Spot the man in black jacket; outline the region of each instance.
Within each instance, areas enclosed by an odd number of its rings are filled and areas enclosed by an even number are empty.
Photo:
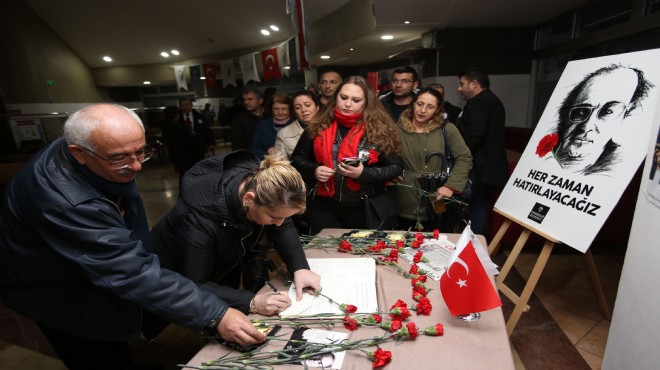
[[[236,115],[233,119],[231,125],[231,141],[232,151],[243,149],[249,149],[251,145],[256,128],[264,113],[263,103],[263,99],[260,91],[253,88],[247,88],[242,92],[244,110]]]
[[[505,145],[505,109],[499,98],[489,89],[490,83],[488,75],[479,68],[470,68],[458,74],[459,82],[458,91],[467,101],[462,113],[459,117],[457,125],[463,137],[473,156],[473,171],[471,176],[473,183],[473,190],[468,211],[472,230],[475,234],[482,234],[487,231],[488,217],[493,205],[494,197],[498,189],[505,184],[508,178],[508,169]]]
[[[243,344],[257,343],[265,339],[242,313],[232,308],[214,294],[200,290],[193,282],[167,269],[161,269],[158,259],[152,250],[145,210],[134,179],[154,151],[146,145],[143,125],[135,113],[124,107],[112,104],[97,104],[74,113],[64,124],[64,137],[53,142],[36,155],[14,176],[6,189],[0,233],[0,300],[16,311],[36,321],[68,369],[133,369],[127,341],[139,338],[142,309],[147,310],[191,329],[215,328],[223,338]]]

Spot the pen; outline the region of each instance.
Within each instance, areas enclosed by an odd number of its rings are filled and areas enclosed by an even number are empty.
[[[270,281],[266,281],[265,283],[273,290],[273,292],[279,293],[278,289],[271,284]]]

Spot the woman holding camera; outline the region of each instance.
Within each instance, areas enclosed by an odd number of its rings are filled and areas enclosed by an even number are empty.
[[[399,221],[398,225],[399,229],[422,229],[429,231],[437,228],[448,233],[449,220],[438,217],[429,217],[432,212],[426,208],[431,206],[419,190],[420,186],[417,175],[428,173],[439,173],[445,171],[445,146],[448,146],[453,157],[454,165],[445,184],[437,189],[432,189],[438,200],[451,197],[455,194],[459,194],[464,190],[472,164],[472,156],[457,128],[451,123],[444,120],[442,95],[433,88],[426,88],[419,91],[412,101],[411,106],[404,111],[400,117],[398,123],[399,132],[402,143],[402,151],[403,163],[406,177],[398,180],[404,185],[398,189],[400,206]],[[446,131],[447,142],[445,142],[443,131],[443,124]]]
[[[307,214],[312,234],[317,234],[322,228],[344,228],[359,229],[367,227],[363,199],[377,196],[386,192],[385,183],[402,174],[400,154],[401,146],[396,128],[389,115],[379,102],[376,94],[363,77],[353,76],[344,80],[335,93],[335,97],[308,125],[306,133],[302,135],[291,157],[292,164],[304,177],[314,189]],[[394,225],[393,221],[391,225],[382,225],[384,229]]]

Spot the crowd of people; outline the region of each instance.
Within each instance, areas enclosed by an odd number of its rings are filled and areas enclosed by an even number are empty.
[[[473,68],[459,74],[459,91],[467,101],[463,111],[445,102],[443,85],[421,88],[415,68],[407,67],[393,71],[391,92],[379,95],[365,78],[327,71],[319,78],[319,95],[305,89],[290,96],[279,91],[269,95],[267,104],[260,90],[248,88],[241,93],[243,110],[231,116],[231,153],[207,157],[208,145],[213,145],[212,116],[208,105],[201,114],[193,110],[190,99],[182,99],[179,106],[164,109],[163,136],[180,176],[180,197],[173,209],[156,225],[148,225],[145,210],[136,186],[136,175],[154,152],[146,143],[143,124],[133,111],[111,103],[94,104],[73,114],[64,125],[64,136],[47,146],[16,174],[7,188],[0,228],[0,301],[36,321],[66,366],[72,369],[128,369],[134,367],[126,342],[142,334],[152,338],[170,322],[194,329],[214,329],[225,339],[244,345],[261,342],[265,337],[253,327],[245,314],[275,315],[291,303],[288,297],[274,292],[257,293],[268,279],[267,254],[272,248],[280,255],[297,290],[296,299],[301,299],[305,288],[322,290],[320,277],[310,270],[298,235],[303,230],[314,235],[324,228],[367,229],[367,201],[387,193],[396,195],[394,219],[383,220],[382,226],[393,229],[440,229],[447,219],[429,216],[433,203],[461,196],[469,179],[473,185],[468,218],[475,233],[484,233],[494,192],[507,181],[504,141],[504,106],[489,89],[490,81],[483,71]],[[450,151],[453,167],[446,181],[428,194],[419,190],[418,176],[443,171]],[[227,117],[231,107],[221,113]]]

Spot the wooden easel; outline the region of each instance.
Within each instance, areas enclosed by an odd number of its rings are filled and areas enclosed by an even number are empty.
[[[494,211],[506,218],[502,225],[489,245],[488,250],[491,255],[499,248],[500,242],[513,221],[524,228],[496,279],[496,283],[499,290],[514,303],[515,307],[506,324],[508,336],[511,335],[522,313],[529,311],[528,301],[541,275],[554,246],[561,242],[533,228],[512,216],[494,207]],[[537,259],[533,269],[525,286],[522,292],[519,296],[503,283],[511,270],[521,251],[532,232],[536,233],[545,239],[544,246]],[[605,318],[611,321],[611,314],[607,304],[594,261],[593,256],[589,249],[585,254],[587,264],[601,309]]]

